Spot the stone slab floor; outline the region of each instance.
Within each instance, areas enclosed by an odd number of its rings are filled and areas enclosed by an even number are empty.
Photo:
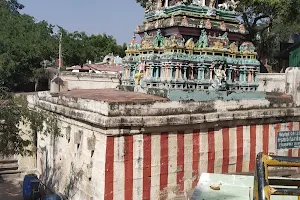
[[[0,181],[0,200],[23,200],[22,193],[22,189],[20,183],[5,181]]]

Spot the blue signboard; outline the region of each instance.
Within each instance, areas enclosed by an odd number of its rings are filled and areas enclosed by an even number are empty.
[[[277,135],[277,149],[285,149],[300,148],[300,131],[279,131]]]

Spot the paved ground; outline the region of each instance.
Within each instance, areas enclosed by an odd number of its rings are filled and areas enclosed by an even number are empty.
[[[23,200],[22,195],[22,189],[20,185],[21,184],[10,182],[5,182],[1,181],[0,184],[0,200]]]

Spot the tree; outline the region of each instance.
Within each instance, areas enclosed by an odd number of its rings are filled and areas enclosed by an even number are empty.
[[[52,114],[44,112],[34,107],[30,109],[25,96],[17,96],[10,92],[7,88],[1,87],[0,90],[0,110],[1,108],[0,117],[0,156],[21,155],[30,155],[34,152],[36,145],[37,134],[51,134],[55,137],[60,136],[60,130],[57,125],[58,121],[56,116]],[[26,132],[22,129],[21,124],[29,125],[30,129]]]
[[[41,67],[40,62],[45,59],[49,59],[52,57],[56,57],[56,42],[54,37],[52,36],[53,32],[53,26],[44,21],[36,23],[32,16],[16,13],[17,8],[21,8],[17,2],[18,1],[8,1],[15,3],[14,6],[8,7],[1,7],[0,12],[1,17],[0,18],[0,84],[14,90],[20,90],[27,84],[28,84],[33,76],[35,70]],[[3,0],[0,1],[3,5]]]
[[[103,58],[110,53],[113,53],[122,57],[125,56],[126,44],[123,44],[123,46],[117,44],[116,40],[113,36],[105,35],[107,34],[99,35],[93,35],[89,36],[84,32],[76,32],[70,33],[62,28],[60,30],[63,34],[63,40],[62,44],[63,48],[63,58],[65,65],[69,66],[76,65],[80,65],[84,64],[89,60],[93,62],[102,62]]]
[[[136,0],[137,4],[138,2],[144,9],[146,7],[146,3],[150,0]]]
[[[245,27],[249,32],[245,39],[254,43],[257,48],[259,58],[268,57],[272,54],[274,48],[280,40],[285,40],[290,37],[292,33],[300,25],[297,25],[300,20],[299,16],[300,12],[300,0],[288,0],[284,1],[272,0],[241,0],[239,6],[238,10],[241,14],[242,20],[245,25]],[[286,31],[282,31],[283,28]]]
[[[36,89],[40,78],[44,77],[44,70],[40,63],[44,60],[55,60],[58,56],[59,34],[55,34],[53,31],[54,26],[44,21],[38,22],[31,16],[18,13],[24,6],[16,0],[0,0],[0,86],[4,86],[14,91],[32,91]],[[120,46],[113,37],[105,34],[101,35],[93,35],[89,36],[82,32],[77,32],[69,33],[60,26],[60,31],[63,32],[63,56],[64,62],[67,66],[83,64],[88,60],[99,62],[109,53],[119,54],[120,56],[124,56],[125,52],[124,46]]]

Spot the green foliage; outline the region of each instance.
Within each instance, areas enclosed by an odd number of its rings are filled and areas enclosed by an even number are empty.
[[[58,126],[58,120],[56,115],[43,111],[35,107],[29,109],[27,101],[25,96],[15,96],[11,93],[5,88],[0,88],[0,110],[1,108],[0,117],[0,155],[14,155],[18,154],[23,155],[31,155],[34,151],[36,146],[36,142],[37,134],[53,135],[55,137],[61,136],[60,134],[60,130]],[[28,126],[28,128],[24,130],[24,125]]]
[[[241,0],[239,5],[238,10],[241,14],[245,27],[249,32],[245,39],[254,43],[257,48],[258,53],[260,58],[271,58],[273,53],[278,47],[281,42],[287,42],[291,35],[299,30],[300,12],[300,0],[288,0],[284,1],[278,0]]]
[[[136,2],[140,4],[144,9],[146,6],[147,1],[150,1],[148,0],[136,0]]]
[[[69,33],[65,30],[61,28],[60,30],[63,34],[62,42],[64,63],[67,66],[82,64],[85,64],[89,60],[93,62],[102,62],[105,56],[110,53],[114,53],[114,55],[118,55],[121,57],[125,56],[126,45],[125,44],[122,46],[118,45],[114,37],[105,34],[101,35],[94,35],[88,36],[83,32],[79,32]]]
[[[42,78],[45,71],[41,65],[42,60],[55,60],[58,56],[58,52],[59,36],[53,32],[53,26],[45,21],[38,22],[31,16],[18,13],[24,6],[19,4],[17,0],[0,0],[0,86],[4,86],[9,88],[13,91],[22,91],[24,86],[34,82],[37,84],[39,79]],[[111,36],[103,35],[96,35],[88,36],[83,32],[79,32],[69,33],[62,28],[59,29],[64,33],[62,47],[64,64],[68,66],[82,64],[86,63],[87,60],[96,61],[101,61],[107,53],[113,53],[122,57],[125,55],[125,47],[117,44],[115,39]],[[33,91],[34,87],[30,89]]]

